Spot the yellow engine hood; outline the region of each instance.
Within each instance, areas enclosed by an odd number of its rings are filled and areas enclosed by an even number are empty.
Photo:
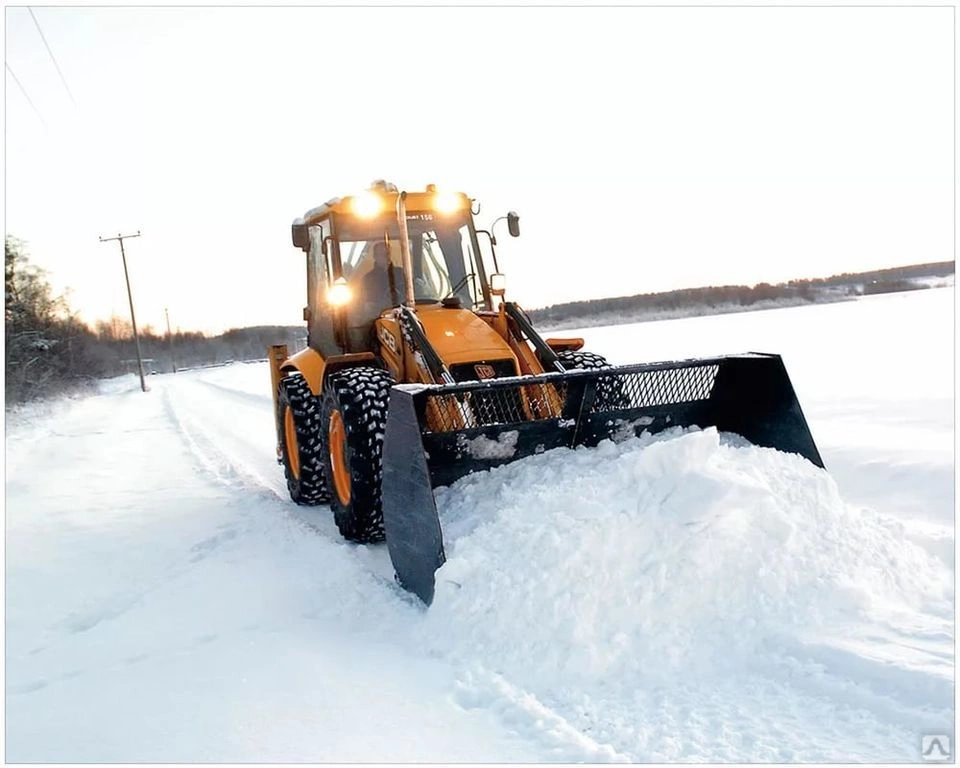
[[[498,333],[487,323],[468,310],[438,307],[417,307],[417,314],[423,326],[428,339],[438,354],[447,365],[497,359],[515,359],[510,347]]]

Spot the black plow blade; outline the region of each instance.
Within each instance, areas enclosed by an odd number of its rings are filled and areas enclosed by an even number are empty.
[[[449,484],[465,475],[559,447],[593,446],[608,438],[618,441],[644,432],[655,433],[673,427],[715,427],[720,431],[738,434],[753,444],[799,454],[821,468],[823,464],[780,356],[751,353],[736,356],[616,367],[441,385],[399,385],[392,388],[383,451],[383,516],[388,549],[400,583],[429,605],[434,595],[434,573],[445,561],[441,528],[432,489]]]

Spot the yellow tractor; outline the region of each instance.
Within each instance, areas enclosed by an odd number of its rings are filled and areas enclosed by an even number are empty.
[[[754,353],[714,358],[612,367],[600,356],[583,350],[582,338],[542,338],[519,305],[505,299],[505,280],[497,265],[494,226],[505,218],[510,235],[519,236],[519,217],[512,211],[485,230],[475,228],[474,202],[464,194],[428,186],[423,191],[405,192],[381,180],[360,194],[333,199],[293,221],[292,244],[306,254],[308,348],[289,357],[283,344],[269,348],[278,440],[277,449],[292,500],[300,504],[330,503],[339,532],[351,542],[386,541],[399,583],[430,604],[434,589],[434,572],[444,561],[442,532],[432,490],[473,472],[559,447],[571,447],[685,426],[710,427],[738,434],[753,443],[800,454],[818,466],[823,466],[780,356]]]

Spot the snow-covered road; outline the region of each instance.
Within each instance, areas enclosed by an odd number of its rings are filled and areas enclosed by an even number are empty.
[[[921,735],[954,731],[953,288],[871,298],[849,303],[583,330],[589,348],[619,363],[753,350],[782,353],[829,474],[796,457],[740,444],[712,430],[678,432],[586,449],[556,451],[464,479],[438,496],[448,555],[429,611],[394,585],[386,548],[342,543],[326,508],[305,509],[289,503],[276,453],[266,364],[248,364],[150,377],[146,395],[132,376],[112,383],[99,396],[15,414],[8,419],[6,479],[6,757],[8,761],[430,761],[918,761]]]
[[[152,377],[153,390],[144,397],[138,390],[85,400],[66,413],[30,448],[29,471],[8,476],[7,760],[74,761],[428,761],[439,752],[456,761],[535,759],[540,753],[508,733],[490,713],[452,705],[453,675],[450,665],[412,654],[392,637],[409,628],[421,611],[334,535],[326,516],[314,511],[311,518],[276,495],[283,483],[262,485],[246,466],[244,449],[259,437],[257,409],[245,409],[188,373],[166,382]],[[264,476],[277,471],[269,438],[261,450]],[[201,406],[207,399],[229,406],[205,415]],[[263,400],[269,425],[269,399]]]

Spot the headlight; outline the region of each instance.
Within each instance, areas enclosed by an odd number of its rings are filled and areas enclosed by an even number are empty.
[[[357,216],[363,218],[371,218],[382,212],[384,205],[383,200],[381,196],[371,191],[366,191],[352,197],[351,205],[352,209]]]
[[[505,275],[500,273],[495,273],[490,275],[490,290],[493,295],[501,296],[504,295],[506,284]]]
[[[435,193],[433,204],[435,210],[440,213],[447,214],[460,210],[464,207],[464,199],[461,193],[445,191]]]
[[[352,299],[352,292],[350,288],[346,283],[345,279],[340,276],[333,284],[327,292],[327,300],[328,304],[334,307],[338,307],[346,305]]]

